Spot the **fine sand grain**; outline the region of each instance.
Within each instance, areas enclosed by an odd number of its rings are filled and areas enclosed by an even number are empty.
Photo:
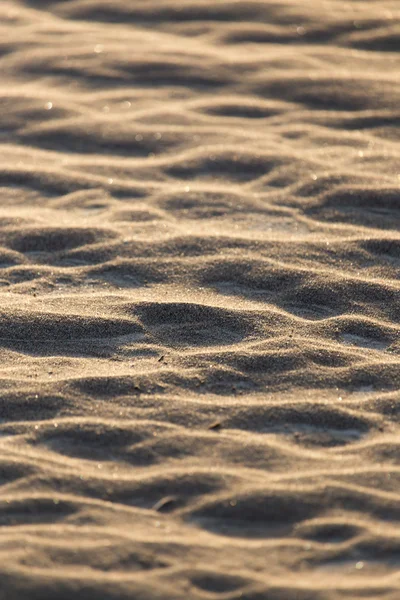
[[[400,2],[392,0],[2,0],[0,10],[0,600],[400,600],[400,58]]]

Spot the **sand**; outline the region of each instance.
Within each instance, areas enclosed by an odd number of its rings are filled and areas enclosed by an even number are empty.
[[[340,600],[400,599],[400,135],[400,6],[397,0],[279,0],[2,0],[0,11],[0,520],[0,600]]]

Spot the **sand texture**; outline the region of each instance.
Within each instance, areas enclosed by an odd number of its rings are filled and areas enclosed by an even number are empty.
[[[0,10],[0,600],[400,600],[400,4],[398,0],[2,0]]]

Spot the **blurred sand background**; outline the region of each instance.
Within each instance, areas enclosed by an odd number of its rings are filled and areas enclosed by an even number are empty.
[[[400,2],[385,0],[241,0],[2,0],[0,18],[0,600],[366,600],[400,599],[400,191]]]

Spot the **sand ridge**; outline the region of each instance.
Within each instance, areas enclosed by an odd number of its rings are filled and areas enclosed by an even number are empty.
[[[400,504],[400,326],[399,73],[400,9],[396,1],[219,0],[5,0],[0,9],[0,311],[0,600],[70,600],[72,592],[85,599],[348,600],[399,598]]]

